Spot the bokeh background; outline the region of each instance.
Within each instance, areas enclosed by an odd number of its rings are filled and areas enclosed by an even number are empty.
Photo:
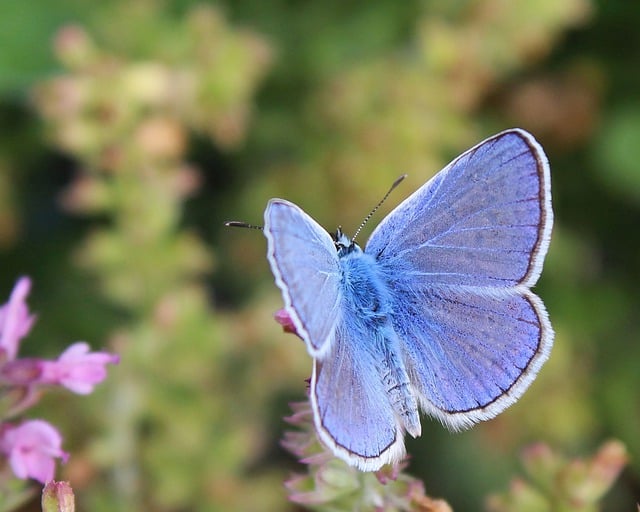
[[[17,276],[28,274],[35,280],[30,303],[39,316],[34,332],[24,345],[25,354],[54,356],[75,339],[120,353],[122,362],[92,396],[47,395],[36,413],[59,426],[72,459],[58,473],[73,483],[80,510],[176,511],[291,510],[282,482],[292,470],[305,470],[279,446],[290,401],[303,399],[311,364],[301,341],[283,333],[271,316],[282,304],[265,259],[265,240],[258,231],[223,229],[223,221],[233,219],[260,224],[267,199],[276,196],[294,200],[330,231],[340,224],[351,233],[401,172],[410,175],[365,229],[363,240],[384,214],[460,152],[489,135],[515,125],[530,130],[546,148],[551,164],[556,223],[544,272],[536,289],[547,305],[557,335],[553,355],[523,399],[498,418],[462,434],[453,434],[425,418],[422,439],[408,442],[412,473],[422,479],[429,494],[446,498],[456,510],[481,510],[487,494],[504,490],[521,470],[518,454],[529,443],[541,440],[571,456],[588,456],[606,439],[619,439],[628,447],[630,463],[604,501],[604,510],[635,510],[640,486],[640,3],[626,0],[359,0],[355,1],[235,0],[214,2],[143,0],[4,0],[0,6],[0,289],[6,298]]]

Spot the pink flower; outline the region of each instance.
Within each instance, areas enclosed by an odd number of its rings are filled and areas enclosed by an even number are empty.
[[[89,352],[89,345],[84,342],[77,342],[68,347],[59,357],[56,361],[42,361],[42,374],[40,378],[40,383],[61,385],[78,394],[90,394],[95,386],[106,378],[106,365],[119,363],[119,356],[104,352]]]
[[[46,421],[40,420],[29,420],[16,427],[5,424],[0,434],[0,450],[8,457],[10,465],[15,475],[22,479],[33,478],[44,484],[53,479],[55,470],[55,458],[61,458],[65,463],[69,455],[61,449],[62,439],[58,431]]]
[[[288,312],[284,309],[280,309],[274,314],[274,318],[283,328],[284,332],[291,333],[298,335],[297,330]]]
[[[35,319],[35,315],[29,315],[29,311],[26,302],[26,298],[29,293],[31,286],[31,280],[27,277],[23,277],[19,279],[14,287],[8,302],[4,306],[0,307],[0,351],[4,352],[6,360],[12,360],[16,357],[19,347],[20,341],[30,330]]]
[[[42,360],[35,358],[20,358],[15,360],[7,362],[0,366],[0,383],[15,386],[27,386],[31,384],[39,382],[42,371]]]

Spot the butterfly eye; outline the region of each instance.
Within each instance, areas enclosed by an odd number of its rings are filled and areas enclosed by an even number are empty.
[[[340,227],[338,227],[334,235],[332,235],[333,240],[335,246],[337,250],[345,249],[351,244],[351,240],[346,236]]]
[[[353,240],[343,233],[343,232],[339,226],[335,234],[336,235],[332,235],[335,247],[339,257],[342,257],[352,252],[358,248],[358,247]]]

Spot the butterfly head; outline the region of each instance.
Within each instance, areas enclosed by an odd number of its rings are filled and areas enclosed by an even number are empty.
[[[341,227],[338,227],[335,234],[332,237],[339,257],[342,257],[355,251],[361,251],[361,248],[350,238],[342,231]]]

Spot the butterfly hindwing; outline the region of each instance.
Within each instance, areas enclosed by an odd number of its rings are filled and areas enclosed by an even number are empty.
[[[329,234],[301,209],[292,203],[281,199],[271,199],[264,214],[265,223],[264,230],[268,245],[268,258],[278,286],[282,291],[286,309],[289,313],[299,335],[304,339],[311,355],[315,357],[323,354],[329,349],[341,311],[342,301],[340,283],[340,270],[335,246]]]
[[[520,294],[482,295],[449,289],[435,289],[414,296],[413,300],[402,303],[403,310],[394,317],[394,329],[403,340],[404,358],[413,388],[424,410],[455,430],[468,427],[477,422],[493,417],[516,401],[526,389],[548,356],[552,334],[550,323],[540,300],[530,292],[524,291]]]

